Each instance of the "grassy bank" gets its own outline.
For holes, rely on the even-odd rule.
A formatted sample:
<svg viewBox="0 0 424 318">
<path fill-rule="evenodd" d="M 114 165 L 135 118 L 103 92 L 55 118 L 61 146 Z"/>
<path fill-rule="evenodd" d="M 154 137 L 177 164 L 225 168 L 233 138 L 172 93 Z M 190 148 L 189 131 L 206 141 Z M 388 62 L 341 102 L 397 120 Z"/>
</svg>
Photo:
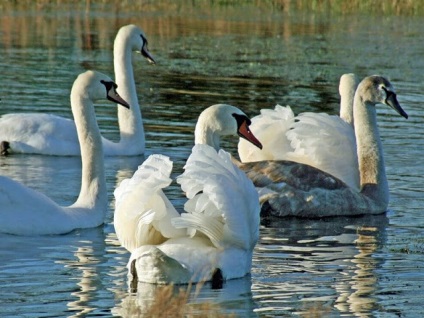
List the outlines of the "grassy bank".
<svg viewBox="0 0 424 318">
<path fill-rule="evenodd" d="M 195 0 L 197 1 L 187 0 L 174 1 L 166 0 L 158 0 L 154 1 L 150 0 L 139 1 L 129 0 L 58 0 L 54 1 L 48 0 L 3 0 L 0 4 L 3 14 L 7 13 L 6 9 L 19 9 L 26 10 L 30 8 L 37 10 L 54 10 L 56 6 L 73 5 L 77 7 L 104 6 L 111 6 L 125 12 L 130 12 L 134 10 L 152 11 L 163 10 L 169 10 L 175 13 L 191 10 L 194 7 L 200 8 L 207 10 L 220 10 L 232 8 L 249 7 L 254 7 L 263 10 L 274 10 L 283 11 L 287 13 L 292 13 L 300 11 L 311 11 L 319 13 L 356 14 L 397 15 L 415 16 L 420 15 L 424 15 L 424 1 L 418 0 L 323 0 Z"/>
</svg>

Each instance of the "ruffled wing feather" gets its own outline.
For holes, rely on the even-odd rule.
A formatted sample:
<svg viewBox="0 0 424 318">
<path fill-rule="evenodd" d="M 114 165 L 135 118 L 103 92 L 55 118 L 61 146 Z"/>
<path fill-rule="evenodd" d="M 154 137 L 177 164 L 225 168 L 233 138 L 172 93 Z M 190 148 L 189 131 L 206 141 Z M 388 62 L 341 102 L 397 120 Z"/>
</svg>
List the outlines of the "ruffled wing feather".
<svg viewBox="0 0 424 318">
<path fill-rule="evenodd" d="M 189 199 L 185 206 L 187 213 L 183 213 L 180 218 L 174 218 L 172 222 L 176 228 L 186 228 L 192 236 L 198 231 L 209 237 L 213 244 L 217 247 L 224 247 L 228 244 L 246 249 L 252 248 L 258 239 L 258 233 L 257 229 L 259 221 L 259 204 L 258 195 L 251 181 L 232 163 L 230 155 L 221 149 L 218 153 L 211 147 L 199 144 L 193 147 L 192 153 L 185 166 L 185 172 L 177 179 Z"/>
<path fill-rule="evenodd" d="M 272 160 L 283 159 L 286 153 L 291 150 L 290 142 L 288 140 L 285 136 L 286 133 L 290 128 L 294 121 L 294 114 L 289 105 L 285 107 L 277 104 L 274 109 L 262 109 L 261 114 L 252 118 L 252 124 L 249 126 L 252 132 L 263 145 L 263 149 L 261 150 L 249 142 L 243 139 L 240 139 L 238 147 L 238 153 L 242 162 L 249 162 L 265 160 Z"/>
<path fill-rule="evenodd" d="M 351 188 L 359 190 L 359 174 L 356 147 L 356 141 L 353 128 L 339 117 L 322 113 L 303 113 L 298 115 L 296 121 L 286 135 L 290 141 L 293 150 L 283 159 L 310 165 L 328 173 L 343 181 Z"/>
<path fill-rule="evenodd" d="M 174 217 L 179 216 L 179 214 L 168 200 L 162 190 L 171 183 L 170 175 L 172 170 L 172 163 L 168 157 L 160 155 L 150 155 L 134 174 L 132 178 L 123 180 L 114 192 L 115 198 L 115 211 L 114 220 L 116 233 L 122 245 L 130 251 L 142 245 L 149 244 L 160 244 L 168 238 L 180 236 L 184 231 L 175 229 L 169 221 Z"/>
</svg>

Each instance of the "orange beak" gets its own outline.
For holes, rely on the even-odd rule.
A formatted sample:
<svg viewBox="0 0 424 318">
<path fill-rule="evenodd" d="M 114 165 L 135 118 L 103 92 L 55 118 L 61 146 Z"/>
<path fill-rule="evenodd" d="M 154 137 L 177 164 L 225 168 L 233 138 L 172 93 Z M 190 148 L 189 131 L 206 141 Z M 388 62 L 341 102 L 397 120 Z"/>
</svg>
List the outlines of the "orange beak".
<svg viewBox="0 0 424 318">
<path fill-rule="evenodd" d="M 243 138 L 247 140 L 256 146 L 260 149 L 264 148 L 263 147 L 259 140 L 256 138 L 250 130 L 248 125 L 246 121 L 242 121 L 244 122 L 240 125 L 238 132 L 238 135 Z"/>
</svg>

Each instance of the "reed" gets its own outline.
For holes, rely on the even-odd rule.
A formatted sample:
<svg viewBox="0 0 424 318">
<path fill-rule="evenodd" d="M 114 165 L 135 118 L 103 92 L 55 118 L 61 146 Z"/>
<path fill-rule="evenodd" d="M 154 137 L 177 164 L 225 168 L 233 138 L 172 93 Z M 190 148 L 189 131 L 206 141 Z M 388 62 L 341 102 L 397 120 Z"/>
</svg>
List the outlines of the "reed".
<svg viewBox="0 0 424 318">
<path fill-rule="evenodd" d="M 424 15 L 424 1 L 420 0 L 387 0 L 383 1 L 367 0 L 265 0 L 196 0 L 198 1 L 187 0 L 171 1 L 167 0 L 145 1 L 121 0 L 58 0 L 53 1 L 49 0 L 2 0 L 0 4 L 0 9 L 13 7 L 16 9 L 24 9 L 33 8 L 36 10 L 44 11 L 50 9 L 54 9 L 64 5 L 74 5 L 84 7 L 88 9 L 93 6 L 112 6 L 118 8 L 123 12 L 132 12 L 136 10 L 150 11 L 167 10 L 171 12 L 185 12 L 193 8 L 202 8 L 202 10 L 237 8 L 251 6 L 266 10 L 267 9 L 283 11 L 290 13 L 297 11 L 307 11 L 343 14 L 409 15 Z"/>
<path fill-rule="evenodd" d="M 154 299 L 151 305 L 144 313 L 144 317 L 173 317 L 177 318 L 182 317 L 197 317 L 220 318 L 229 318 L 236 317 L 236 315 L 232 313 L 224 313 L 220 306 L 211 302 L 201 302 L 203 303 L 190 302 L 191 298 L 195 299 L 203 286 L 203 282 L 196 285 L 193 297 L 190 297 L 193 285 L 189 284 L 186 288 L 179 288 L 175 293 L 175 287 L 173 284 L 161 286 L 158 287 L 154 295 Z"/>
</svg>

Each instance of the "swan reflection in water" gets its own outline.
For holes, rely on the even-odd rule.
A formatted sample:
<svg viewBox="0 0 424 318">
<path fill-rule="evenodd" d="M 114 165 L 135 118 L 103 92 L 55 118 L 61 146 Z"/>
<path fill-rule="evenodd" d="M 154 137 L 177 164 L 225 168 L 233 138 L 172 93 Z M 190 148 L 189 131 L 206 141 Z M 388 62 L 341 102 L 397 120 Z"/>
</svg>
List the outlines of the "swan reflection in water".
<svg viewBox="0 0 424 318">
<path fill-rule="evenodd" d="M 333 314 L 352 314 L 359 317 L 366 316 L 378 307 L 377 298 L 375 294 L 378 277 L 377 270 L 382 266 L 383 260 L 378 254 L 385 242 L 388 219 L 386 215 L 373 216 L 328 218 L 317 220 L 269 218 L 263 221 L 261 232 L 261 241 L 255 250 L 252 270 L 253 284 L 250 277 L 227 281 L 221 290 L 213 290 L 206 284 L 196 296 L 194 287 L 189 299 L 190 307 L 199 302 L 213 302 L 221 312 L 235 313 L 241 316 L 258 316 L 264 313 L 274 314 L 305 313 L 317 312 L 325 316 Z M 114 308 L 111 313 L 124 316 L 131 314 L 145 312 L 155 301 L 154 296 L 161 287 L 153 284 L 138 283 L 136 293 L 129 292 Z M 174 292 L 179 291 L 180 286 L 175 288 Z"/>
<path fill-rule="evenodd" d="M 263 220 L 260 232 L 260 242 L 254 251 L 252 272 L 251 277 L 226 282 L 222 290 L 212 290 L 207 285 L 194 297 L 195 287 L 189 303 L 215 302 L 226 312 L 237 312 L 238 316 L 304 312 L 315 306 L 325 315 L 329 313 L 365 316 L 378 308 L 375 292 L 379 277 L 378 271 L 384 261 L 381 251 L 385 244 L 388 219 L 386 215 L 376 216 L 327 218 L 318 220 L 287 218 L 277 219 L 271 218 Z M 46 294 L 55 294 L 55 301 L 64 304 L 68 314 L 92 313 L 99 310 L 98 302 L 104 293 L 111 293 L 113 301 L 109 305 L 114 313 L 130 313 L 151 305 L 151 298 L 147 297 L 157 287 L 147 284 L 139 285 L 137 295 L 127 292 L 126 267 L 129 255 L 120 245 L 110 223 L 112 217 L 109 211 L 105 226 L 93 229 L 74 232 L 64 236 L 30 238 L 9 236 L 0 247 L 3 256 L 0 262 L 0 276 L 4 273 L 8 278 L 4 280 L 4 288 L 13 290 L 17 298 L 27 294 L 25 286 L 29 279 L 46 291 L 28 300 L 30 307 L 21 307 L 20 311 L 42 312 L 45 308 L 42 304 Z M 2 167 L 15 177 L 32 183 L 41 190 L 51 194 L 51 189 L 40 187 L 52 184 L 53 172 L 58 170 L 69 176 L 70 182 L 57 200 L 65 204 L 74 200 L 72 189 L 78 188 L 80 163 L 74 158 L 49 158 L 35 156 L 31 159 L 37 161 L 36 165 L 28 166 L 27 173 L 21 174 L 15 165 L 26 167 L 24 162 L 29 158 L 25 155 L 15 157 L 14 161 L 4 158 Z M 105 160 L 108 184 L 119 184 L 122 179 L 131 175 L 143 159 L 136 157 L 129 161 L 119 158 Z M 21 275 L 23 271 L 31 274 Z M 115 187 L 109 186 L 109 192 Z M 52 287 L 50 281 L 56 282 Z"/>
<path fill-rule="evenodd" d="M 221 314 L 234 314 L 238 317 L 251 317 L 256 307 L 251 290 L 251 276 L 249 275 L 243 278 L 228 280 L 221 289 L 212 289 L 210 283 L 200 283 L 196 285 L 181 285 L 177 286 L 152 284 L 139 282 L 137 285 L 137 292 L 133 293 L 129 292 L 123 300 L 112 309 L 112 314 L 124 317 L 148 317 L 150 313 L 163 314 L 167 310 L 167 306 L 172 308 L 170 303 L 165 301 L 156 303 L 157 299 L 166 294 L 168 289 L 172 288 L 172 301 L 176 300 L 181 293 L 187 292 L 187 299 L 177 303 L 180 311 L 181 306 L 187 304 L 183 309 L 186 313 L 209 312 L 216 316 L 217 312 Z M 161 309 L 161 312 L 156 312 Z"/>
<path fill-rule="evenodd" d="M 259 306 L 258 311 L 302 312 L 315 308 L 327 316 L 330 312 L 335 313 L 353 314 L 358 316 L 367 315 L 378 307 L 376 295 L 377 271 L 381 266 L 384 260 L 376 255 L 385 244 L 388 219 L 386 215 L 376 216 L 348 217 L 341 217 L 310 220 L 285 218 L 287 219 L 267 218 L 262 221 L 261 240 L 256 249 L 252 274 L 260 273 L 259 280 L 253 284 L 252 289 Z"/>
</svg>

